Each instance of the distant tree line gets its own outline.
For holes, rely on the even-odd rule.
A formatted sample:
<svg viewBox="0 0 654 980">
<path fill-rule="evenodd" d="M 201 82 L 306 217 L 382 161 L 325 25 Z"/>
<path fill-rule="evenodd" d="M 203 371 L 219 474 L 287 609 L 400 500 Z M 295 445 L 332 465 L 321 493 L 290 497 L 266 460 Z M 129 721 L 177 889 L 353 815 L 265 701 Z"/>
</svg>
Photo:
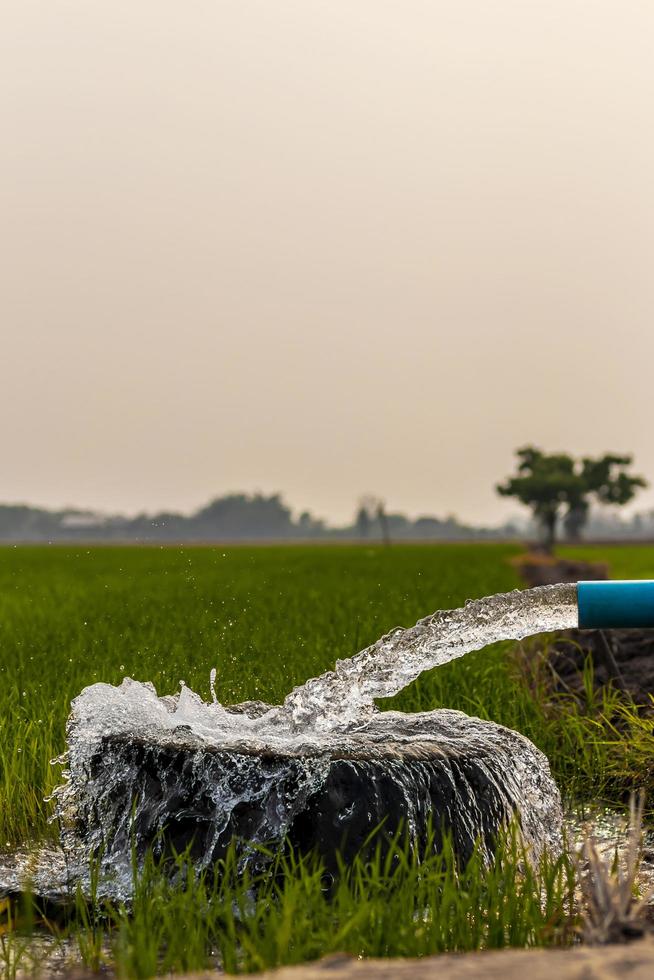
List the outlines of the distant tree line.
<svg viewBox="0 0 654 980">
<path fill-rule="evenodd" d="M 265 495 L 236 493 L 217 498 L 191 515 L 168 512 L 133 517 L 108 517 L 77 509 L 53 511 L 21 505 L 0 505 L 0 540 L 20 542 L 68 541 L 205 542 L 328 539 L 383 541 L 402 540 L 443 540 L 498 539 L 517 536 L 520 530 L 511 524 L 496 528 L 471 527 L 460 523 L 455 517 L 439 518 L 427 515 L 414 520 L 400 513 L 387 512 L 379 498 L 363 497 L 351 524 L 334 528 L 305 510 L 296 519 L 279 494 Z"/>
<path fill-rule="evenodd" d="M 608 509 L 628 504 L 647 483 L 642 476 L 630 472 L 632 456 L 615 454 L 577 459 L 565 453 L 548 454 L 531 445 L 517 450 L 517 472 L 495 488 L 501 496 L 515 498 L 532 512 L 531 523 L 509 522 L 494 528 L 465 525 L 453 516 L 442 518 L 426 515 L 413 520 L 402 513 L 388 512 L 382 499 L 370 494 L 361 497 L 351 524 L 334 528 L 305 510 L 296 518 L 280 495 L 234 493 L 219 497 L 190 515 L 169 512 L 131 517 L 118 516 L 109 517 L 78 509 L 54 511 L 22 505 L 0 505 L 0 541 L 28 542 L 61 541 L 206 542 L 313 540 L 366 540 L 387 543 L 404 540 L 493 540 L 540 536 L 548 549 L 552 547 L 560 527 L 568 540 L 578 539 L 584 530 L 595 538 L 654 538 L 654 510 L 625 520 L 614 514 L 607 516 Z"/>
</svg>

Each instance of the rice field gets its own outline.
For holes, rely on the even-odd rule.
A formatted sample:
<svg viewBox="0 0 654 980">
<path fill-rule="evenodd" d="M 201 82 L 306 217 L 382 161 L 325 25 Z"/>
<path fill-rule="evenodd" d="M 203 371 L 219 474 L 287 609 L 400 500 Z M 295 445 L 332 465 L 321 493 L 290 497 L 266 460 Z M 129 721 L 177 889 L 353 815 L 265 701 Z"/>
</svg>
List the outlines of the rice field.
<svg viewBox="0 0 654 980">
<path fill-rule="evenodd" d="M 217 668 L 217 695 L 225 704 L 255 698 L 278 703 L 293 686 L 333 666 L 335 659 L 349 656 L 394 626 L 407 626 L 432 611 L 520 585 L 510 561 L 519 549 L 511 545 L 469 544 L 378 547 L 344 546 L 119 548 L 0 547 L 0 846 L 7 849 L 56 834 L 45 799 L 60 777 L 51 760 L 65 750 L 64 729 L 71 699 L 86 685 L 99 681 L 117 684 L 126 676 L 152 681 L 160 694 L 177 691 L 182 680 L 208 699 L 210 669 Z M 454 898 L 453 869 L 437 862 L 429 869 L 413 854 L 386 868 L 355 863 L 339 885 L 340 908 L 325 894 L 319 868 L 292 859 L 237 924 L 224 917 L 244 888 L 226 873 L 220 894 L 207 897 L 207 881 L 170 890 L 152 867 L 141 882 L 133 909 L 99 909 L 82 899 L 71 935 L 77 960 L 91 967 L 110 963 L 118 975 L 146 977 L 163 968 L 176 970 L 214 966 L 216 943 L 223 966 L 236 973 L 313 958 L 338 947 L 366 955 L 419 955 L 440 950 L 569 941 L 572 925 L 566 905 L 574 870 L 560 864 L 547 880 L 518 885 L 519 855 L 510 851 L 493 873 L 473 864 L 466 887 Z M 534 668 L 524 670 L 526 653 L 504 643 L 424 675 L 384 707 L 421 711 L 445 705 L 500 722 L 526 734 L 547 753 L 569 805 L 620 804 L 630 789 L 652 784 L 653 727 L 610 692 L 597 696 L 589 685 L 586 705 L 552 700 Z M 436 895 L 448 895 L 456 921 L 449 934 L 438 919 L 420 924 L 417 906 L 406 903 L 410 890 L 420 905 L 419 881 Z M 654 547 L 602 549 L 618 576 L 645 575 L 654 564 Z M 183 920 L 186 937 L 195 936 L 192 957 L 173 942 L 172 923 Z M 500 891 L 508 904 L 506 918 L 493 932 L 489 916 Z M 480 928 L 471 933 L 464 910 L 475 887 Z M 551 898 L 550 919 L 545 921 L 533 896 L 544 889 Z M 393 913 L 394 928 L 386 913 L 411 908 L 410 916 Z"/>
<path fill-rule="evenodd" d="M 32 547 L 0 549 L 0 842 L 14 844 L 48 832 L 44 800 L 58 774 L 49 761 L 64 750 L 64 729 L 71 699 L 86 685 L 101 681 L 117 685 L 126 676 L 152 681 L 160 694 L 177 691 L 181 680 L 209 699 L 209 669 L 217 668 L 217 695 L 225 704 L 255 698 L 278 703 L 293 686 L 333 666 L 336 658 L 349 656 L 395 625 L 408 625 L 436 608 L 459 605 L 467 598 L 512 588 L 518 583 L 507 561 L 514 548 L 466 545 L 445 547 L 358 548 L 354 547 L 168 548 L 88 548 Z M 445 703 L 447 682 L 427 677 L 400 698 L 405 708 Z M 493 656 L 479 671 L 463 670 L 456 685 L 458 703 L 474 704 L 487 686 L 480 674 L 493 673 Z"/>
</svg>

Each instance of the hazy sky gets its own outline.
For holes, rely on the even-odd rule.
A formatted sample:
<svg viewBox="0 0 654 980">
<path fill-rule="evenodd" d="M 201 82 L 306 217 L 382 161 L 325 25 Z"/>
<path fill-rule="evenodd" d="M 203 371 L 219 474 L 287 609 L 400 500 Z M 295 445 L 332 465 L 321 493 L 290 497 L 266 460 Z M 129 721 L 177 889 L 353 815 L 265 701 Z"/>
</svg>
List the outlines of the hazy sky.
<svg viewBox="0 0 654 980">
<path fill-rule="evenodd" d="M 634 451 L 639 468 L 654 481 L 654 4 L 649 0 L 424 0 L 175 0 L 0 0 L 0 500 L 124 510 L 195 507 L 216 494 L 238 489 L 283 490 L 290 504 L 338 521 L 351 515 L 358 495 L 371 490 L 410 514 L 454 512 L 468 521 L 494 521 L 517 508 L 496 498 L 492 486 L 511 469 L 513 448 L 526 442 L 590 454 L 608 449 Z M 654 506 L 653 490 L 638 505 Z"/>
</svg>

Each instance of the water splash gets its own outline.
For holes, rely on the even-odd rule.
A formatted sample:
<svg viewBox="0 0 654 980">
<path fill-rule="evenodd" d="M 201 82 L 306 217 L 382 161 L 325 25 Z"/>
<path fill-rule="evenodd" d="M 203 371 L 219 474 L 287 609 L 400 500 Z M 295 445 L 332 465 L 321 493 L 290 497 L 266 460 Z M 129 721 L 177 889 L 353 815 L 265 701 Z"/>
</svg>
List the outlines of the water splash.
<svg viewBox="0 0 654 980">
<path fill-rule="evenodd" d="M 259 843 L 278 841 L 305 822 L 314 805 L 327 821 L 351 818 L 343 787 L 350 787 L 352 807 L 363 807 L 362 824 L 366 834 L 383 818 L 385 805 L 398 812 L 418 834 L 427 812 L 445 805 L 441 818 L 459 831 L 462 849 L 488 825 L 489 833 L 518 810 L 527 843 L 535 852 L 561 838 L 560 798 L 545 758 L 527 739 L 503 727 L 448 710 L 411 715 L 375 711 L 374 699 L 394 695 L 423 672 L 494 642 L 577 626 L 576 585 L 556 585 L 498 595 L 468 602 L 463 608 L 438 612 L 407 629 L 394 630 L 349 660 L 338 661 L 334 669 L 294 689 L 280 707 L 251 702 L 231 708 L 219 704 L 215 692 L 215 671 L 210 675 L 211 703 L 206 703 L 184 683 L 177 695 L 158 696 L 153 685 L 126 678 L 119 687 L 98 683 L 83 690 L 73 703 L 67 729 L 68 753 L 64 784 L 54 791 L 55 813 L 62 827 L 62 844 L 75 877 L 83 878 L 89 854 L 104 850 L 106 863 L 121 892 L 129 893 L 131 836 L 135 832 L 139 846 L 154 842 L 165 828 L 178 828 L 178 846 L 198 841 L 197 867 L 210 865 L 232 835 Z M 380 778 L 393 787 L 381 793 Z M 367 781 L 367 798 L 361 799 L 361 786 Z M 308 823 L 316 827 L 317 814 Z"/>
<path fill-rule="evenodd" d="M 434 613 L 407 629 L 395 629 L 350 659 L 337 661 L 335 669 L 312 679 L 294 689 L 280 706 L 252 712 L 232 712 L 220 704 L 215 695 L 215 667 L 210 674 L 212 702 L 207 704 L 183 682 L 178 695 L 159 698 L 151 683 L 140 683 L 127 678 L 119 688 L 99 683 L 85 689 L 73 702 L 73 716 L 84 720 L 87 738 L 109 731 L 142 733 L 186 728 L 216 746 L 226 739 L 245 739 L 260 747 L 263 741 L 278 747 L 289 742 L 319 745 L 329 731 L 344 732 L 364 728 L 375 712 L 374 700 L 396 694 L 426 670 L 447 663 L 467 653 L 502 640 L 518 640 L 532 634 L 576 627 L 578 618 L 575 584 L 560 584 L 510 592 L 467 602 L 464 607 Z"/>
</svg>

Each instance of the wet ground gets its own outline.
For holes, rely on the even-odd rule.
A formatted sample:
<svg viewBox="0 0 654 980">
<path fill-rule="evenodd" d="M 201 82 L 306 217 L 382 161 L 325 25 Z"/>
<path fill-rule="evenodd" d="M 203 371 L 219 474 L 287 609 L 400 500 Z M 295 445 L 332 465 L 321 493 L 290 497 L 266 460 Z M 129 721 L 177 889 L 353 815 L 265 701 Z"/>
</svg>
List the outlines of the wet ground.
<svg viewBox="0 0 654 980">
<path fill-rule="evenodd" d="M 86 977 L 91 975 L 81 965 L 80 951 L 77 939 L 57 939 L 55 919 L 73 904 L 75 887 L 70 883 L 64 853 L 57 846 L 49 845 L 33 851 L 7 851 L 0 855 L 0 895 L 17 897 L 31 885 L 33 892 L 46 899 L 45 909 L 52 914 L 52 921 L 38 923 L 31 937 L 17 937 L 12 940 L 0 911 L 0 944 L 0 974 L 13 975 L 10 960 L 15 960 L 16 977 L 38 976 L 55 980 L 61 977 Z M 578 851 L 587 835 L 591 835 L 599 852 L 608 866 L 627 852 L 628 819 L 624 813 L 608 810 L 570 814 L 565 819 L 565 832 L 571 851 Z M 654 924 L 654 829 L 644 834 L 642 857 L 636 883 L 641 895 L 650 895 L 650 921 Z M 112 971 L 105 966 L 100 973 L 107 977 L 113 977 Z M 109 962 L 109 949 L 106 945 L 104 960 Z"/>
<path fill-rule="evenodd" d="M 582 816 L 576 814 L 567 816 L 564 823 L 569 845 L 574 852 L 579 851 L 585 839 L 589 836 L 594 841 L 598 851 L 607 864 L 611 865 L 617 853 L 618 860 L 626 854 L 628 838 L 628 819 L 624 813 L 604 809 L 593 812 L 588 811 Z M 654 913 L 654 830 L 647 829 L 643 836 L 643 847 L 636 884 L 642 896 L 651 895 L 649 903 Z"/>
</svg>

